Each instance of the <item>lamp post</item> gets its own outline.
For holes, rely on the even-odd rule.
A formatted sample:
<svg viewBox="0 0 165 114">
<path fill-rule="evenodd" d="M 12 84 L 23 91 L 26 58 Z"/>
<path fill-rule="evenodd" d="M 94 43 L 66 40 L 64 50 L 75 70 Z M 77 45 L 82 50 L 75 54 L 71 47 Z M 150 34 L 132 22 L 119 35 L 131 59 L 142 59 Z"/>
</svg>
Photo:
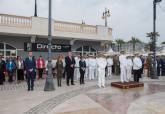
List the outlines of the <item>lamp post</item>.
<svg viewBox="0 0 165 114">
<path fill-rule="evenodd" d="M 44 91 L 51 91 L 55 90 L 55 88 L 53 80 L 52 71 L 51 56 L 51 52 L 52 38 L 51 33 L 52 35 L 52 27 L 51 29 L 52 25 L 51 21 L 52 19 L 51 20 L 52 16 L 51 12 L 52 8 L 51 10 L 52 0 L 49 0 L 49 15 L 48 22 L 49 20 L 48 25 L 48 67 L 47 65 L 48 69 L 48 74 L 46 78 L 46 83 L 45 84 Z"/>
<path fill-rule="evenodd" d="M 34 17 L 35 17 L 39 16 L 37 14 L 37 0 L 35 0 L 35 8 Z"/>
<path fill-rule="evenodd" d="M 108 26 L 107 19 L 109 16 L 110 18 L 110 10 L 106 8 L 105 7 L 105 11 L 103 13 L 102 19 L 106 20 L 105 21 L 105 26 L 107 27 Z"/>
<path fill-rule="evenodd" d="M 156 7 L 157 3 L 161 2 L 163 0 L 154 0 L 153 3 L 153 50 L 154 62 L 153 66 L 154 70 L 154 76 L 150 78 L 154 79 L 158 79 L 157 73 L 156 62 Z"/>
</svg>

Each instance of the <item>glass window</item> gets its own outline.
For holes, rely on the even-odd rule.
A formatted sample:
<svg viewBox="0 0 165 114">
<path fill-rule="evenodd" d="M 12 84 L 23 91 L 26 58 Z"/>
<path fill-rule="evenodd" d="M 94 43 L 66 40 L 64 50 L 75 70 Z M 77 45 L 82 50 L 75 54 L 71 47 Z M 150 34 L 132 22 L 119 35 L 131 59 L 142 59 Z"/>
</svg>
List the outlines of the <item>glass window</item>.
<svg viewBox="0 0 165 114">
<path fill-rule="evenodd" d="M 95 49 L 91 47 L 91 52 L 96 52 L 96 50 Z"/>
<path fill-rule="evenodd" d="M 10 56 L 11 52 L 12 51 L 6 51 L 6 56 Z"/>
<path fill-rule="evenodd" d="M 89 46 L 83 46 L 83 51 L 85 51 L 89 52 Z"/>
<path fill-rule="evenodd" d="M 0 50 L 0 56 L 4 56 L 4 51 Z"/>
<path fill-rule="evenodd" d="M 6 49 L 14 50 L 13 49 L 15 50 L 16 48 L 8 44 L 6 44 Z"/>
<path fill-rule="evenodd" d="M 0 49 L 4 49 L 4 43 L 0 43 Z"/>
<path fill-rule="evenodd" d="M 82 51 L 82 47 L 81 47 L 76 50 L 77 51 Z"/>
<path fill-rule="evenodd" d="M 12 50 L 11 52 L 11 56 L 16 56 L 16 50 Z"/>
</svg>

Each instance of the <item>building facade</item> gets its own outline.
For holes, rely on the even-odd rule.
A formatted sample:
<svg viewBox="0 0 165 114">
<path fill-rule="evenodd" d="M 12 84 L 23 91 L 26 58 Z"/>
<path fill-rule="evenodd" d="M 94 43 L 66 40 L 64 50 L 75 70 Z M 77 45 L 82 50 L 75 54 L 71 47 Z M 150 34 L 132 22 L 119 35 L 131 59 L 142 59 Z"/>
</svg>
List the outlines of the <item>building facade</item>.
<svg viewBox="0 0 165 114">
<path fill-rule="evenodd" d="M 126 52 L 127 53 L 139 52 L 140 53 L 145 53 L 146 50 L 145 49 L 146 43 L 140 42 L 142 43 L 136 43 L 135 46 L 135 50 L 133 50 L 133 44 L 129 42 L 127 42 L 121 45 L 121 50 L 119 45 L 118 47 L 118 44 L 114 43 L 112 46 L 113 51 L 118 52 L 120 52 L 122 50 Z"/>
<path fill-rule="evenodd" d="M 30 50 L 34 52 L 34 56 L 38 56 L 42 55 L 45 59 L 47 56 L 47 46 L 48 42 L 47 38 L 48 34 L 48 20 L 47 18 L 37 17 L 28 17 L 18 16 L 14 15 L 0 14 L 0 55 L 4 57 L 3 58 L 20 56 L 25 57 L 27 56 L 27 51 L 31 51 Z M 67 51 L 70 50 L 76 53 L 80 53 L 84 55 L 88 54 L 93 55 L 100 51 L 105 51 L 105 46 L 108 42 L 112 40 L 112 28 L 109 28 L 104 26 L 96 25 L 97 26 L 83 24 L 67 22 L 59 21 L 52 20 L 52 51 L 52 55 L 55 56 L 59 54 L 66 54 Z"/>
</svg>

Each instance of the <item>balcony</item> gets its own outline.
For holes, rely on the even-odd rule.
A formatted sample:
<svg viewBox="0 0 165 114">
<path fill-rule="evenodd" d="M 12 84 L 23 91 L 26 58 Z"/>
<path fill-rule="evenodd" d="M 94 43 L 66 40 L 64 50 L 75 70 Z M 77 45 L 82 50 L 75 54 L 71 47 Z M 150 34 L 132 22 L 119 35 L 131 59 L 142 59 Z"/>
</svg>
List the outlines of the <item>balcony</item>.
<svg viewBox="0 0 165 114">
<path fill-rule="evenodd" d="M 52 20 L 52 35 L 54 39 L 54 37 L 67 38 L 73 39 L 90 40 L 94 40 L 107 41 L 112 40 L 112 30 L 113 29 L 102 26 L 97 25 L 97 26 L 82 24 L 68 22 L 58 21 Z M 14 15 L 0 14 L 0 35 L 9 34 L 21 35 L 30 36 L 36 35 L 46 37 L 48 33 L 48 20 L 47 18 L 35 17 L 30 17 L 18 16 Z"/>
</svg>

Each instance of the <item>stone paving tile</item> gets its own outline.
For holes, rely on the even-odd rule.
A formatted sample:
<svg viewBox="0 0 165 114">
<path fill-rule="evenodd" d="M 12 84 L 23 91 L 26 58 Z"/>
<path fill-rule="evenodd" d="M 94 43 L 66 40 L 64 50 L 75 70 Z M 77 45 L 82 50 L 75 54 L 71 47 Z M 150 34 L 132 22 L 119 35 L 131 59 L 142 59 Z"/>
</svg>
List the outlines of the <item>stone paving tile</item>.
<svg viewBox="0 0 165 114">
<path fill-rule="evenodd" d="M 83 88 L 83 87 L 77 90 L 71 91 L 70 92 L 59 95 L 46 101 L 33 108 L 23 114 L 45 114 L 47 113 L 58 105 L 66 101 L 67 100 L 72 98 L 73 97 L 77 96 L 77 95 L 85 93 L 91 90 L 97 89 L 99 87 L 95 86 L 89 86 L 91 87 L 87 87 Z M 110 86 L 110 84 L 105 85 L 108 86 Z"/>
<path fill-rule="evenodd" d="M 86 93 L 88 91 L 93 90 L 98 88 L 99 87 L 95 86 L 84 84 L 88 86 L 83 87 L 80 87 L 79 89 L 71 91 L 67 93 L 61 94 L 52 98 L 51 98 L 32 108 L 23 114 L 45 114 L 47 113 L 55 107 L 60 104 L 71 98 L 80 94 Z M 26 82 L 24 82 L 20 84 L 6 84 L 2 86 L 0 86 L 0 91 L 3 92 L 8 93 L 12 93 L 12 91 L 17 91 L 17 90 L 21 91 L 26 89 L 27 87 Z M 43 90 L 45 80 L 40 80 L 42 81 L 38 80 L 40 81 L 36 81 L 35 86 L 35 90 Z M 164 82 L 165 80 L 163 77 L 161 80 L 153 80 L 151 81 L 155 81 L 155 83 Z M 117 77 L 117 80 L 115 76 L 115 79 L 109 80 L 108 85 L 109 87 L 110 81 L 117 81 L 118 79 Z M 151 83 L 148 80 L 151 80 L 149 79 L 147 80 L 144 80 L 144 82 L 146 82 Z M 92 85 L 96 85 L 97 82 L 95 81 L 97 80 L 93 80 L 93 82 L 96 82 L 95 84 Z"/>
</svg>

